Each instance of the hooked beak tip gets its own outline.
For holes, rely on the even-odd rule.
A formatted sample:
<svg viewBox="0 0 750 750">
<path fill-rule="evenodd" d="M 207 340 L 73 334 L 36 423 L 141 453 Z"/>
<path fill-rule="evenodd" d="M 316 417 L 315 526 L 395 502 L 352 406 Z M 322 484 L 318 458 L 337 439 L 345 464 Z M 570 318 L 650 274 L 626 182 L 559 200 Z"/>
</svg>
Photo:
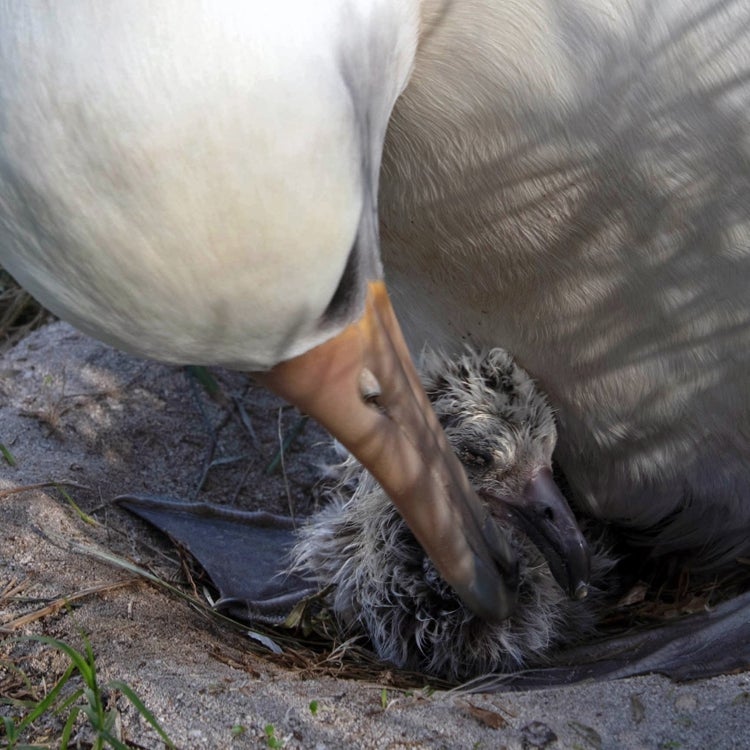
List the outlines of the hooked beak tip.
<svg viewBox="0 0 750 750">
<path fill-rule="evenodd" d="M 547 560 L 551 572 L 558 583 L 571 599 L 582 600 L 589 596 L 590 554 L 586 540 L 579 528 L 575 517 L 567 502 L 555 483 L 550 469 L 542 469 L 530 480 L 520 498 L 497 497 L 487 492 L 480 493 L 489 501 L 501 506 L 508 521 L 519 528 L 537 547 Z"/>
<path fill-rule="evenodd" d="M 498 586 L 498 570 L 490 568 L 479 556 L 474 557 L 474 578 L 467 586 L 452 584 L 456 592 L 469 609 L 476 615 L 488 622 L 497 623 L 507 619 L 512 615 L 517 605 L 518 577 L 518 564 L 513 565 L 511 570 L 507 570 L 507 565 L 502 572 L 501 582 Z"/>
<path fill-rule="evenodd" d="M 580 601 L 586 599 L 589 592 L 589 588 L 588 584 L 580 580 L 575 587 L 573 594 L 573 598 Z"/>
</svg>

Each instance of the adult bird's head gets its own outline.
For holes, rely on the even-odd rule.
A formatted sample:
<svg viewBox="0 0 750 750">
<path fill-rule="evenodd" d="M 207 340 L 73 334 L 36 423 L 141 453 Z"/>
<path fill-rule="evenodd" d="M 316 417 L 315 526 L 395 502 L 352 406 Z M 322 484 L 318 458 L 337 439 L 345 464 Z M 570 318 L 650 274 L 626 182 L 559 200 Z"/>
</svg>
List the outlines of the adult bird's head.
<svg viewBox="0 0 750 750">
<path fill-rule="evenodd" d="M 308 285 L 328 273 L 327 290 L 304 318 L 313 336 L 289 342 L 307 350 L 256 376 L 264 383 L 314 417 L 332 432 L 378 479 L 446 580 L 451 583 L 470 607 L 489 619 L 502 619 L 511 612 L 516 600 L 516 564 L 514 555 L 473 492 L 436 419 L 412 363 L 384 285 L 380 260 L 377 214 L 378 172 L 387 123 L 395 100 L 408 79 L 417 39 L 416 3 L 386 2 L 328 3 L 321 23 L 319 7 L 305 23 L 306 33 L 319 24 L 307 41 L 314 50 L 314 79 L 327 95 L 313 94 L 310 109 L 298 123 L 319 147 L 298 157 L 307 166 L 311 160 L 328 175 L 332 163 L 344 177 L 323 193 L 314 187 L 324 176 L 314 175 L 307 206 L 316 220 L 321 210 L 341 233 L 334 242 L 318 248 L 304 271 L 298 301 L 309 295 Z M 293 70 L 288 82 L 295 100 L 309 96 L 309 85 Z M 287 166 L 291 175 L 301 168 L 298 158 Z M 319 258 L 333 258 L 324 269 Z M 319 336 L 328 340 L 310 348 Z M 304 232 L 303 243 L 312 238 Z"/>
<path fill-rule="evenodd" d="M 507 616 L 515 601 L 515 560 L 468 484 L 422 391 L 383 286 L 377 227 L 377 182 L 384 136 L 391 108 L 408 78 L 418 36 L 417 0 L 279 0 L 273 3 L 238 0 L 135 0 L 52 4 L 31 0 L 0 7 L 0 262 L 49 308 L 90 334 L 137 354 L 171 362 L 221 365 L 248 370 L 327 426 L 379 479 L 438 568 L 473 610 L 492 620 Z"/>
</svg>

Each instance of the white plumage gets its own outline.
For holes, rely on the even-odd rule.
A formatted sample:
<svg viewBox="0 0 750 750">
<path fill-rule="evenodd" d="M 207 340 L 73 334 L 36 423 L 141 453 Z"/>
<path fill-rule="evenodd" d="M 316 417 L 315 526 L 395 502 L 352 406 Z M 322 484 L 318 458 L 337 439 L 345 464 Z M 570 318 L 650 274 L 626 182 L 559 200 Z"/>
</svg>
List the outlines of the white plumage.
<svg viewBox="0 0 750 750">
<path fill-rule="evenodd" d="M 742 0 L 447 0 L 327 0 L 323 2 L 80 2 L 66 7 L 35 1 L 0 4 L 0 259 L 41 301 L 88 332 L 132 351 L 170 361 L 219 364 L 263 370 L 304 353 L 303 373 L 274 386 L 354 444 L 394 426 L 392 405 L 378 417 L 361 407 L 360 375 L 375 366 L 366 358 L 347 370 L 347 397 L 311 404 L 312 375 L 331 386 L 329 362 L 341 361 L 316 348 L 357 323 L 381 271 L 377 211 L 387 279 L 414 350 L 427 341 L 451 354 L 469 344 L 507 347 L 541 384 L 558 414 L 558 457 L 579 502 L 594 516 L 629 526 L 654 553 L 687 554 L 697 566 L 721 567 L 750 552 L 750 382 L 750 10 Z M 509 612 L 513 562 L 503 541 L 490 531 L 435 427 L 420 395 L 392 435 L 419 435 L 393 454 L 408 455 L 387 485 L 425 546 L 437 536 L 451 542 L 439 568 L 486 617 Z M 411 393 L 417 381 L 395 334 L 398 365 L 376 368 L 376 380 L 409 371 L 404 387 L 382 393 Z M 365 452 L 372 463 L 389 440 Z M 439 454 L 437 473 L 424 462 Z"/>
<path fill-rule="evenodd" d="M 565 0 L 561 2 L 464 0 L 452 3 L 424 2 L 422 38 L 409 85 L 395 108 L 385 146 L 381 195 L 383 258 L 392 295 L 408 340 L 418 350 L 425 341 L 455 355 L 465 347 L 505 346 L 537 380 L 555 408 L 559 433 L 557 456 L 579 501 L 591 514 L 641 530 L 650 551 L 691 555 L 695 565 L 725 566 L 750 553 L 750 117 L 750 6 L 741 0 Z"/>
</svg>

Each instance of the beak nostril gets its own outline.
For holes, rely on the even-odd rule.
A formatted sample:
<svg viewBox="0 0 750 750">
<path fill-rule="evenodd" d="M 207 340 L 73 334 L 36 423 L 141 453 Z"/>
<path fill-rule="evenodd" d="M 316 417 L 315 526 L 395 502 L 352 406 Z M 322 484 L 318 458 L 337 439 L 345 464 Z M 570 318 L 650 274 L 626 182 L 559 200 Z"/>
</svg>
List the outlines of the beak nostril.
<svg viewBox="0 0 750 750">
<path fill-rule="evenodd" d="M 555 514 L 553 508 L 547 506 L 542 509 L 542 515 L 545 520 L 550 522 L 554 522 L 555 518 Z"/>
</svg>

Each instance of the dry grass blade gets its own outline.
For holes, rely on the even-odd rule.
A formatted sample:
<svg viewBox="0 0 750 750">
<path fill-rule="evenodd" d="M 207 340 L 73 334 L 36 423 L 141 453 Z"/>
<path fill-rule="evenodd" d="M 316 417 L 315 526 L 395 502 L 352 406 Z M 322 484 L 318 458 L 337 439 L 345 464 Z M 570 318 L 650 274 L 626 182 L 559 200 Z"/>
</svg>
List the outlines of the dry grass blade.
<svg viewBox="0 0 750 750">
<path fill-rule="evenodd" d="M 91 488 L 79 484 L 74 482 L 62 480 L 50 481 L 0 490 L 0 501 L 8 497 L 26 492 L 50 488 L 70 487 L 81 490 L 92 491 Z"/>
<path fill-rule="evenodd" d="M 0 593 L 0 603 L 18 595 L 25 589 L 29 582 L 29 578 L 24 578 L 19 581 L 16 577 L 7 582 L 7 583 Z"/>
<path fill-rule="evenodd" d="M 132 585 L 141 579 L 134 577 L 126 580 L 106 583 L 88 587 L 68 596 L 59 597 L 41 608 L 3 624 L 0 628 L 0 632 L 8 633 L 46 616 L 54 614 L 63 608 L 74 602 L 92 595 L 101 593 Z"/>
<path fill-rule="evenodd" d="M 50 314 L 24 290 L 17 284 L 7 272 L 0 268 L 0 353 L 9 349 L 31 331 L 37 328 L 50 318 Z"/>
<path fill-rule="evenodd" d="M 640 580 L 602 617 L 601 628 L 609 635 L 619 635 L 631 629 L 654 623 L 662 623 L 682 617 L 707 611 L 725 601 L 741 594 L 750 588 L 750 569 L 739 566 L 720 577 L 707 580 L 700 579 L 692 581 L 687 571 L 682 571 L 676 580 L 658 586 Z"/>
<path fill-rule="evenodd" d="M 280 654 L 272 654 L 258 642 L 248 638 L 243 641 L 243 648 L 258 654 L 281 666 L 298 671 L 303 677 L 330 676 L 367 682 L 376 682 L 405 690 L 424 687 L 426 678 L 423 674 L 398 670 L 383 664 L 372 651 L 360 645 L 356 639 L 333 642 L 330 633 L 322 635 L 318 632 L 305 634 L 297 630 L 289 630 L 267 627 L 257 624 L 252 627 L 259 632 L 268 634 L 284 651 Z M 114 554 L 61 539 L 52 539 L 75 552 L 89 556 L 140 576 L 184 600 L 192 607 L 206 616 L 220 621 L 234 630 L 247 634 L 248 624 L 231 618 L 211 607 L 207 601 L 166 581 L 159 576 L 144 568 Z M 430 677 L 430 685 L 435 688 L 449 687 L 450 683 Z M 213 657 L 221 660 L 222 649 L 218 647 Z"/>
</svg>

